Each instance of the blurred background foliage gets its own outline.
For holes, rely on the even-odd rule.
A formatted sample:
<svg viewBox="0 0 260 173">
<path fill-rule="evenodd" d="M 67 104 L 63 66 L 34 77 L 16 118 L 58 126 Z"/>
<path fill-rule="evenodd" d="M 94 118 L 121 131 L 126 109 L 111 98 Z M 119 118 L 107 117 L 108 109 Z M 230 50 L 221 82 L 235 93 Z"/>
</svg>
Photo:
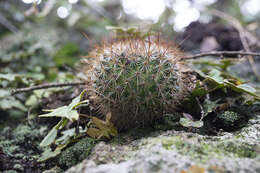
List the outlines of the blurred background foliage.
<svg viewBox="0 0 260 173">
<path fill-rule="evenodd" d="M 0 112 L 1 116 L 0 121 L 4 121 L 7 116 L 24 117 L 27 111 L 29 117 L 35 116 L 34 112 L 28 111 L 38 106 L 44 98 L 49 98 L 53 92 L 67 92 L 71 88 L 63 89 L 55 89 L 41 90 L 30 93 L 25 93 L 14 96 L 10 96 L 10 88 L 27 87 L 46 82 L 61 82 L 74 81 L 82 76 L 78 68 L 80 57 L 86 55 L 89 49 L 101 40 L 111 36 L 111 31 L 106 29 L 107 26 L 136 27 L 142 31 L 154 31 L 161 32 L 163 37 L 175 42 L 183 51 L 192 53 L 215 50 L 244 50 L 237 31 L 230 22 L 217 17 L 210 12 L 214 8 L 232 16 L 240 22 L 244 28 L 258 38 L 260 33 L 259 25 L 260 15 L 260 0 L 0 0 Z M 259 51 L 259 44 L 258 39 L 248 40 L 252 51 Z M 249 74 L 253 74 L 251 68 L 243 65 L 239 72 L 246 77 Z"/>
</svg>

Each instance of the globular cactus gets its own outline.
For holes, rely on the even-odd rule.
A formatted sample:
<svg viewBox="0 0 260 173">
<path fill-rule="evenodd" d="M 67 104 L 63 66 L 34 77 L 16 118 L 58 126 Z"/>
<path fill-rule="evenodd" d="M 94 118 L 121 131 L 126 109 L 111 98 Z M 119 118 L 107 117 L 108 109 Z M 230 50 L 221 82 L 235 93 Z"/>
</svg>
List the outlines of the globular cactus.
<svg viewBox="0 0 260 173">
<path fill-rule="evenodd" d="M 181 59 L 182 55 L 180 51 L 173 45 L 154 36 L 150 36 L 145 39 L 138 37 L 129 36 L 125 37 L 116 38 L 109 42 L 107 42 L 91 51 L 85 60 L 86 64 L 84 70 L 88 77 L 88 88 L 94 102 L 103 115 L 107 114 L 108 112 L 112 112 L 111 122 L 120 130 L 140 125 L 146 125 L 157 120 L 167 113 L 172 113 L 176 111 L 183 101 L 185 97 L 189 96 L 191 91 L 195 88 L 196 77 L 192 75 L 192 71 L 186 66 Z"/>
</svg>

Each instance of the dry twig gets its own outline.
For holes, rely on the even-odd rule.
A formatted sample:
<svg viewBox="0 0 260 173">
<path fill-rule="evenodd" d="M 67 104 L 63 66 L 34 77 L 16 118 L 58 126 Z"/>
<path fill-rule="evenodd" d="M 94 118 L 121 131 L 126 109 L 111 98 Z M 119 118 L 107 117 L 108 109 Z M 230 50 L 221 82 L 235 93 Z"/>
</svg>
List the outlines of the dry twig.
<svg viewBox="0 0 260 173">
<path fill-rule="evenodd" d="M 211 14 L 227 21 L 238 31 L 240 39 L 245 50 L 245 51 L 250 52 L 250 47 L 247 41 L 247 36 L 248 32 L 244 29 L 240 22 L 235 18 L 223 12 L 219 11 L 215 9 L 210 9 L 212 10 L 207 10 L 205 11 Z M 251 55 L 247 55 L 249 56 L 247 57 L 250 64 L 254 73 L 259 81 L 260 81 L 260 74 L 259 76 L 258 71 L 253 58 Z"/>
<path fill-rule="evenodd" d="M 72 86 L 85 85 L 85 82 L 70 82 L 66 83 L 53 83 L 38 85 L 30 87 L 15 89 L 10 93 L 13 95 L 20 93 L 26 92 L 30 92 L 34 90 L 44 89 L 51 88 L 59 87 Z"/>
<path fill-rule="evenodd" d="M 218 56 L 222 57 L 227 56 L 238 56 L 236 55 L 245 56 L 249 56 L 247 55 L 254 56 L 260 56 L 260 53 L 256 52 L 250 52 L 234 51 L 212 51 L 214 52 L 210 52 L 195 54 L 196 55 L 187 56 L 183 57 L 184 60 L 195 59 L 202 58 L 200 57 L 213 56 Z"/>
</svg>

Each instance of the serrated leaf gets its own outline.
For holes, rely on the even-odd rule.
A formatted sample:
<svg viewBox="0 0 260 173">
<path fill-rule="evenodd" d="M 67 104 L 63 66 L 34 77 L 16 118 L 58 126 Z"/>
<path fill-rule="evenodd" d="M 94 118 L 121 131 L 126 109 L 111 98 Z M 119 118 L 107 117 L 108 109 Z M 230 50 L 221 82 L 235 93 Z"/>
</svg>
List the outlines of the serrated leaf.
<svg viewBox="0 0 260 173">
<path fill-rule="evenodd" d="M 187 127 L 193 127 L 198 128 L 202 127 L 204 123 L 202 122 L 204 121 L 192 121 L 191 119 L 185 118 L 180 118 L 180 121 L 179 121 L 182 126 Z"/>
</svg>

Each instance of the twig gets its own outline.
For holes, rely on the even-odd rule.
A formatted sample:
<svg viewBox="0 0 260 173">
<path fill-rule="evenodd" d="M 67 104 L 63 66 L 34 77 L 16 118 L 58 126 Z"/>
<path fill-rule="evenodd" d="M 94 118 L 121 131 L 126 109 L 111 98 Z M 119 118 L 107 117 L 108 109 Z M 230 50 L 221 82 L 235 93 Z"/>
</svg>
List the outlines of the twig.
<svg viewBox="0 0 260 173">
<path fill-rule="evenodd" d="M 247 55 L 254 56 L 260 56 L 260 53 L 256 52 L 250 52 L 234 51 L 212 51 L 214 52 L 210 52 L 195 54 L 196 55 L 187 56 L 183 57 L 183 60 L 196 59 L 201 57 L 210 56 L 221 56 L 219 57 L 227 56 L 238 55 L 247 56 L 245 55 L 249 56 Z"/>
<path fill-rule="evenodd" d="M 239 34 L 240 39 L 245 50 L 245 51 L 250 52 L 250 47 L 247 41 L 247 31 L 246 31 L 238 20 L 232 16 L 229 15 L 223 12 L 213 9 L 209 10 L 206 10 L 206 12 L 210 12 L 209 13 L 227 21 L 233 25 L 233 27 L 235 27 Z M 259 81 L 260 81 L 260 74 L 259 76 L 258 71 L 253 58 L 250 54 L 247 58 L 251 66 L 254 73 Z"/>
<path fill-rule="evenodd" d="M 66 83 L 53 83 L 38 85 L 30 87 L 15 89 L 10 93 L 13 95 L 24 92 L 30 92 L 34 90 L 42 89 L 51 88 L 59 87 L 72 86 L 83 85 L 86 83 L 84 82 L 70 82 Z"/>
<path fill-rule="evenodd" d="M 18 29 L 9 21 L 8 20 L 8 19 L 4 17 L 5 16 L 0 13 L 0 24 L 7 28 L 9 30 L 14 33 L 18 32 Z"/>
</svg>

